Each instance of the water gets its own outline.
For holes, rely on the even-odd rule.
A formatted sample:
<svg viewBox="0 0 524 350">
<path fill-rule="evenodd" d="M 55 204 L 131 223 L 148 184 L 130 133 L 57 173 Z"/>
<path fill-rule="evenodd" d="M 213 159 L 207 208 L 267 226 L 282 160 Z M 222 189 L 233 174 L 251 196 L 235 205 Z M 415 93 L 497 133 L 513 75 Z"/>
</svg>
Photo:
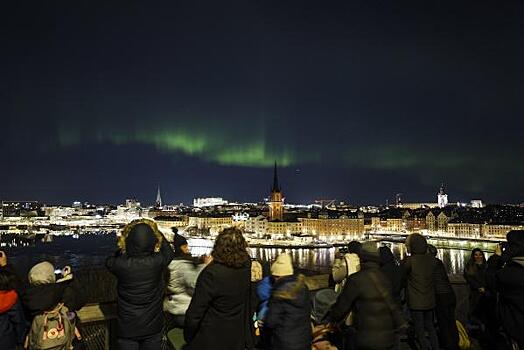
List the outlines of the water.
<svg viewBox="0 0 524 350">
<path fill-rule="evenodd" d="M 52 262 L 57 268 L 69 265 L 76 269 L 90 267 L 103 266 L 105 259 L 116 251 L 116 234 L 84 234 L 76 238 L 72 236 L 55 236 L 52 242 L 44 243 L 39 240 L 26 241 L 17 237 L 4 235 L 0 236 L 1 249 L 5 251 L 9 260 L 21 274 L 25 274 L 36 263 L 46 260 Z M 296 266 L 301 269 L 324 273 L 329 271 L 334 261 L 335 248 L 295 248 L 291 249 L 277 248 L 249 248 L 251 256 L 255 257 L 264 262 L 272 262 L 279 253 L 286 252 L 290 253 Z M 455 274 L 461 274 L 465 264 L 470 254 L 470 247 L 462 249 L 454 248 L 438 248 L 438 256 L 444 263 L 450 273 Z M 210 253 L 213 245 L 213 241 L 201 239 L 189 239 L 192 254 L 196 256 Z M 406 254 L 405 245 L 398 243 L 382 242 L 390 247 L 397 258 L 402 259 Z"/>
</svg>

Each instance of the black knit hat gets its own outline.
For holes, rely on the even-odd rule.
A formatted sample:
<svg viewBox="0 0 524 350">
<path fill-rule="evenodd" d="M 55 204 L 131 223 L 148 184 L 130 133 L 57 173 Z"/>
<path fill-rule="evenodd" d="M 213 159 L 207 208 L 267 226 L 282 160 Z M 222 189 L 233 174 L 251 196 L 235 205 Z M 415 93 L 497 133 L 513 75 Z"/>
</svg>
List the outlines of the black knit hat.
<svg viewBox="0 0 524 350">
<path fill-rule="evenodd" d="M 358 255 L 361 261 L 364 262 L 370 261 L 380 263 L 381 261 L 379 250 L 377 246 L 377 243 L 372 241 L 368 241 L 363 243 L 360 251 Z"/>
<path fill-rule="evenodd" d="M 182 236 L 178 234 L 175 234 L 173 238 L 173 246 L 175 254 L 179 254 L 183 253 L 180 249 L 182 245 L 187 245 L 188 243 L 185 237 Z"/>
</svg>

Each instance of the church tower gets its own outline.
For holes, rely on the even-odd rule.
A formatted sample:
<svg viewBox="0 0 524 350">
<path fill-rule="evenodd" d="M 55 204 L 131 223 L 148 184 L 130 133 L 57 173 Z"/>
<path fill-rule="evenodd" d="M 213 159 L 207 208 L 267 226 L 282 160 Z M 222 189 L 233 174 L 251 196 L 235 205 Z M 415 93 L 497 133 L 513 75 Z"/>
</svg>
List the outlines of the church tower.
<svg viewBox="0 0 524 350">
<path fill-rule="evenodd" d="M 160 190 L 159 184 L 157 188 L 157 193 L 155 205 L 156 208 L 161 208 L 162 206 L 162 200 Z"/>
<path fill-rule="evenodd" d="M 283 214 L 284 210 L 283 205 L 283 199 L 281 190 L 278 182 L 277 167 L 277 163 L 275 162 L 274 170 L 274 174 L 273 185 L 271 190 L 268 204 L 269 206 L 269 221 L 283 221 Z"/>
<path fill-rule="evenodd" d="M 437 199 L 438 205 L 440 208 L 443 208 L 447 206 L 448 204 L 448 196 L 445 192 L 444 185 L 444 183 L 442 183 L 439 191 L 437 195 Z"/>
</svg>

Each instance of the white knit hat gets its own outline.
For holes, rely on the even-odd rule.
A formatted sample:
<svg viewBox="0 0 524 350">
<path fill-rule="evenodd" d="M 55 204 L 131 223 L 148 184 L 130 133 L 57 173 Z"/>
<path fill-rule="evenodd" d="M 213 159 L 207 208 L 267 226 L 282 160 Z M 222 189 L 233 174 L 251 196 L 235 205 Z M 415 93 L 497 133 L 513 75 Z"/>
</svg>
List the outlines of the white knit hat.
<svg viewBox="0 0 524 350">
<path fill-rule="evenodd" d="M 42 284 L 55 283 L 54 266 L 50 262 L 44 261 L 33 266 L 28 274 L 29 283 L 33 285 L 38 285 Z"/>
<path fill-rule="evenodd" d="M 292 260 L 290 255 L 286 253 L 283 253 L 278 256 L 276 260 L 271 266 L 271 274 L 278 277 L 285 276 L 293 275 L 294 271 L 293 270 Z"/>
</svg>

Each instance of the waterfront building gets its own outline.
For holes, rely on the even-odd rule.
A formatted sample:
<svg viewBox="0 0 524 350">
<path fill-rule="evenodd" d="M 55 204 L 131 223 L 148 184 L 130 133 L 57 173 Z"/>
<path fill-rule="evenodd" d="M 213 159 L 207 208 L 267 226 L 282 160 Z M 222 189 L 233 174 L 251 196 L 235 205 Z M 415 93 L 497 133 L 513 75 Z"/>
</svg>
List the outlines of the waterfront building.
<svg viewBox="0 0 524 350">
<path fill-rule="evenodd" d="M 229 227 L 233 225 L 233 220 L 231 215 L 222 215 L 218 214 L 213 216 L 205 215 L 195 216 L 189 215 L 188 226 L 195 227 L 200 230 L 207 229 L 211 232 L 218 232 L 223 229 Z"/>
<path fill-rule="evenodd" d="M 447 233 L 451 236 L 462 238 L 481 238 L 483 235 L 483 225 L 480 223 L 474 223 L 462 222 L 453 220 L 448 223 L 447 228 Z"/>
<path fill-rule="evenodd" d="M 302 233 L 306 235 L 311 235 L 321 239 L 338 238 L 343 239 L 347 236 L 355 236 L 364 234 L 365 231 L 364 226 L 364 218 L 362 217 L 351 218 L 345 215 L 342 215 L 337 218 L 332 218 L 319 216 L 318 218 L 301 218 L 297 219 L 302 223 Z"/>
<path fill-rule="evenodd" d="M 447 230 L 448 223 L 451 217 L 446 214 L 444 210 L 429 210 L 426 216 L 426 226 L 427 230 L 435 232 L 435 231 L 446 232 Z"/>
<path fill-rule="evenodd" d="M 507 233 L 512 230 L 524 230 L 524 224 L 485 224 L 482 229 L 483 229 L 483 236 L 486 238 L 491 238 L 505 240 Z"/>
</svg>

